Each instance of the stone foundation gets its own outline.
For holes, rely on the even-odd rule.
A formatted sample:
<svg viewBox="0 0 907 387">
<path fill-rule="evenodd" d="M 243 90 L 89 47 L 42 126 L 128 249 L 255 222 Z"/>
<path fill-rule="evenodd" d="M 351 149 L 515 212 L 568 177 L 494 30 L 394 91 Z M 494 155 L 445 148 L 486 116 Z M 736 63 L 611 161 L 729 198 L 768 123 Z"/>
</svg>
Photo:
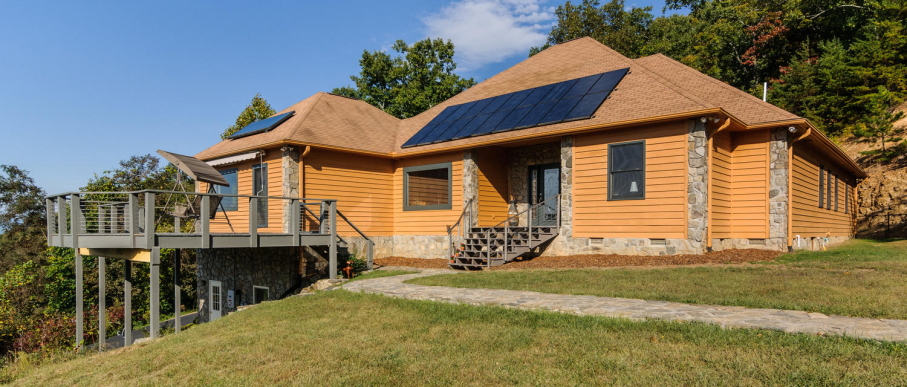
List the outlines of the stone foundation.
<svg viewBox="0 0 907 387">
<path fill-rule="evenodd" d="M 300 251 L 295 247 L 282 247 L 278 248 L 265 248 L 201 249 L 196 250 L 197 258 L 197 285 L 199 322 L 208 322 L 209 280 L 222 281 L 222 316 L 234 312 L 237 306 L 252 304 L 253 285 L 268 287 L 270 300 L 277 300 L 288 290 L 300 283 L 299 269 L 300 261 Z M 227 308 L 227 290 L 234 290 L 234 308 Z"/>
<path fill-rule="evenodd" d="M 560 243 L 553 243 L 541 252 L 540 256 L 561 256 L 595 254 L 609 254 L 655 256 L 681 254 L 697 254 L 701 253 L 699 245 L 690 240 L 682 239 L 670 239 L 656 240 L 644 238 L 576 238 L 559 236 L 555 241 Z"/>
<path fill-rule="evenodd" d="M 825 247 L 833 246 L 844 242 L 851 239 L 851 237 L 845 236 L 838 236 L 834 237 L 829 237 L 826 245 L 825 237 L 801 238 L 799 244 L 795 236 L 791 245 L 793 250 L 802 250 L 821 251 Z"/>
<path fill-rule="evenodd" d="M 757 249 L 781 251 L 787 251 L 787 238 L 749 239 L 732 238 L 726 239 L 712 239 L 712 250 L 718 251 L 732 249 Z"/>
</svg>

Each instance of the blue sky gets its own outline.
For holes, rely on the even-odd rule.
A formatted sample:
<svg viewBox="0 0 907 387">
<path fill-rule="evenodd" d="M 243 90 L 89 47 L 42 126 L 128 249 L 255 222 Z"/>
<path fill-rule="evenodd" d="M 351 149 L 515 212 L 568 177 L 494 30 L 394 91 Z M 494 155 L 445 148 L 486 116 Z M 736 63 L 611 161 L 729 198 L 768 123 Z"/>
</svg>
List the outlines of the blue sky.
<svg viewBox="0 0 907 387">
<path fill-rule="evenodd" d="M 119 160 L 161 149 L 192 155 L 219 141 L 219 135 L 258 92 L 278 111 L 317 92 L 349 84 L 349 76 L 359 72 L 358 61 L 363 50 L 387 50 L 397 38 L 411 42 L 431 36 L 454 40 L 461 75 L 481 81 L 526 58 L 529 47 L 542 44 L 553 21 L 553 8 L 562 2 L 535 0 L 480 0 L 439 2 L 405 0 L 392 2 L 280 2 L 276 1 L 250 2 L 3 2 L 0 25 L 0 164 L 13 164 L 29 171 L 40 187 L 51 193 L 75 190 L 96 174 L 116 167 Z M 652 6 L 659 15 L 664 1 L 626 1 L 629 6 Z"/>
</svg>

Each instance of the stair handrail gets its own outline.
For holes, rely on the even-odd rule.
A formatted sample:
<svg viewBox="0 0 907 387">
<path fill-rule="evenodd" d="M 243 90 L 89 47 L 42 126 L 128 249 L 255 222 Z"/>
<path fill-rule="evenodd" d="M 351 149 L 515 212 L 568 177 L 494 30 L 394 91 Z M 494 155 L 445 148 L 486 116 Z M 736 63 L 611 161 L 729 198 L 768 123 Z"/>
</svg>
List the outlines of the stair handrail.
<svg viewBox="0 0 907 387">
<path fill-rule="evenodd" d="M 511 233 L 511 224 L 514 219 L 518 220 L 521 215 L 528 212 L 528 221 L 527 230 L 529 234 L 529 247 L 531 247 L 532 241 L 532 210 L 536 209 L 554 199 L 557 199 L 556 204 L 556 215 L 557 213 L 556 227 L 560 227 L 560 200 L 561 194 L 559 193 L 548 198 L 541 202 L 530 206 L 525 210 L 510 216 L 503 221 L 492 227 L 492 230 L 504 225 L 504 230 L 503 247 L 501 257 L 506 261 L 508 257 L 509 253 L 507 250 L 509 246 L 509 237 Z M 488 247 L 489 251 L 487 265 L 491 266 L 490 250 L 491 248 L 490 237 Z M 544 227 L 540 225 L 536 225 L 535 228 Z"/>
<path fill-rule="evenodd" d="M 532 209 L 537 208 L 546 203 L 556 198 L 560 198 L 561 194 L 556 194 L 552 196 L 539 203 L 537 203 L 518 213 L 510 216 L 503 221 L 492 227 L 495 228 L 499 227 L 509 221 L 513 219 L 518 217 L 523 214 L 531 211 Z M 560 202 L 558 199 L 557 204 L 557 211 L 558 217 L 555 228 L 560 226 Z"/>
<path fill-rule="evenodd" d="M 367 268 L 372 270 L 373 264 L 374 241 L 370 238 L 350 221 L 339 209 L 335 211 L 337 215 L 357 232 L 360 236 L 366 240 L 367 256 Z M 342 238 L 338 236 L 338 238 L 342 240 Z"/>
<path fill-rule="evenodd" d="M 467 201 L 463 209 L 456 222 L 452 225 L 447 225 L 448 241 L 448 252 L 449 260 L 452 260 L 454 256 L 453 252 L 455 249 L 454 245 L 456 244 L 453 235 L 453 230 L 457 229 L 457 234 L 456 239 L 458 243 L 471 225 L 472 212 L 471 211 L 473 199 L 471 198 L 467 200 Z M 466 218 L 469 224 L 464 231 L 463 219 Z"/>
</svg>

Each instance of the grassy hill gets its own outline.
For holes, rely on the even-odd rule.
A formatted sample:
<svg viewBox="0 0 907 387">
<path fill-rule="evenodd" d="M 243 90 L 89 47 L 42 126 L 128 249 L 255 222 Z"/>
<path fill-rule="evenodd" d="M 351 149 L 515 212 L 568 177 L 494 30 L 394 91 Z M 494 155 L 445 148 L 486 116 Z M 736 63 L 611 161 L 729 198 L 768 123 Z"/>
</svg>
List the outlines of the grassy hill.
<svg viewBox="0 0 907 387">
<path fill-rule="evenodd" d="M 522 384 L 545 385 L 668 385 L 853 384 L 894 385 L 907 381 L 907 345 L 790 334 L 761 330 L 725 330 L 715 326 L 657 321 L 635 322 L 624 320 L 404 300 L 339 291 L 333 291 L 267 303 L 156 341 L 102 354 L 89 354 L 65 361 L 34 367 L 21 365 L 8 370 L 16 385 L 480 385 Z"/>
</svg>

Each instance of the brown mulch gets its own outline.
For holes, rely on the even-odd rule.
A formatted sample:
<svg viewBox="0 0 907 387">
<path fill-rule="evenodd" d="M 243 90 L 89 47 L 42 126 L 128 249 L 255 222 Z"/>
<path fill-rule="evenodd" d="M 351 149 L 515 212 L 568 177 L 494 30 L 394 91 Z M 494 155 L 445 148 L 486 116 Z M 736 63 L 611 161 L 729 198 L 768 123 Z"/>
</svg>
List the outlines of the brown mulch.
<svg viewBox="0 0 907 387">
<path fill-rule="evenodd" d="M 693 265 L 724 264 L 736 264 L 772 260 L 778 257 L 782 252 L 774 251 L 750 249 L 739 249 L 708 252 L 704 254 L 692 255 L 638 256 L 618 255 L 614 254 L 600 255 L 548 256 L 523 259 L 492 268 L 493 269 L 531 269 L 584 268 L 639 266 L 647 267 L 658 266 Z M 428 259 L 393 257 L 375 259 L 374 264 L 381 266 L 402 266 L 420 268 L 447 268 L 447 261 L 443 259 Z"/>
</svg>

